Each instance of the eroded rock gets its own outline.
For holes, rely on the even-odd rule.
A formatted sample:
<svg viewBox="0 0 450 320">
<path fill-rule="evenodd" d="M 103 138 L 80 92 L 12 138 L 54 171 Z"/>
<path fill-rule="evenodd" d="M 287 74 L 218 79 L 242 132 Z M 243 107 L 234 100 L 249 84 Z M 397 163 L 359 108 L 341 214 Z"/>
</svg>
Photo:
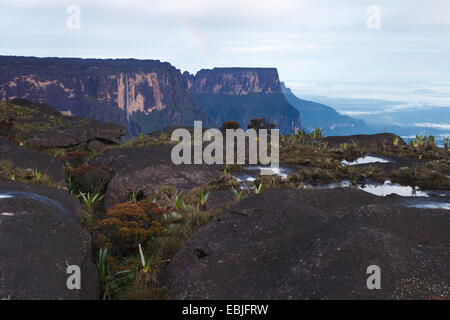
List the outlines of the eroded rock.
<svg viewBox="0 0 450 320">
<path fill-rule="evenodd" d="M 152 192 L 156 191 L 163 186 L 172 186 L 182 189 L 191 189 L 206 184 L 221 174 L 222 171 L 220 167 L 215 165 L 183 165 L 173 165 L 170 156 L 173 145 L 163 145 L 155 147 L 139 147 L 121 148 L 109 151 L 95 158 L 90 164 L 107 166 L 113 169 L 114 174 L 108 185 L 105 198 L 105 207 L 108 209 L 113 207 L 117 203 L 129 200 L 129 194 L 137 190 L 141 190 L 145 196 L 150 196 Z"/>
<path fill-rule="evenodd" d="M 448 297 L 450 282 L 448 270 L 450 263 L 450 215 L 444 210 L 426 210 L 406 208 L 397 206 L 395 197 L 380 198 L 357 190 L 345 188 L 329 190 L 284 190 L 268 191 L 243 200 L 231 207 L 215 221 L 201 228 L 186 244 L 169 265 L 163 277 L 163 283 L 168 286 L 174 299 L 424 299 L 430 296 Z M 381 267 L 381 290 L 368 290 L 366 282 L 369 276 L 366 272 L 370 264 Z"/>
<path fill-rule="evenodd" d="M 3 137 L 0 137 L 0 161 L 9 161 L 14 167 L 18 167 L 22 169 L 36 169 L 49 176 L 53 183 L 62 187 L 66 186 L 66 182 L 63 165 L 59 160 L 48 154 L 35 151 L 21 147 L 14 143 Z"/>
<path fill-rule="evenodd" d="M 81 214 L 81 204 L 69 194 L 60 190 L 29 184 L 0 181 L 0 299 L 22 300 L 37 299 L 97 299 L 99 295 L 99 287 L 97 271 L 95 266 L 91 260 L 91 242 L 89 234 L 80 226 Z M 66 269 L 71 265 L 80 266 L 81 276 L 81 289 L 69 290 L 66 283 L 69 276 Z"/>
</svg>

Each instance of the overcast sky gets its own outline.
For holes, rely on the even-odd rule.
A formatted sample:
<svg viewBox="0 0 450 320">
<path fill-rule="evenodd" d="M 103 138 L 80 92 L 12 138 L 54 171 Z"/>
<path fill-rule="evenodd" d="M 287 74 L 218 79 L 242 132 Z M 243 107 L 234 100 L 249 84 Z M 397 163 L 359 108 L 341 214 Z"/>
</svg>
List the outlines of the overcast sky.
<svg viewBox="0 0 450 320">
<path fill-rule="evenodd" d="M 5 55 L 114 58 L 127 57 L 167 61 L 183 71 L 194 73 L 200 69 L 225 66 L 277 67 L 282 80 L 288 83 L 296 93 L 381 98 L 387 90 L 405 95 L 415 90 L 430 96 L 435 93 L 450 100 L 450 0 L 244 0 L 162 0 L 158 1 L 118 0 L 27 0 L 0 0 L 0 54 Z M 80 28 L 68 28 L 67 21 L 71 15 L 66 12 L 70 5 L 77 5 L 81 11 Z M 69 20 L 70 27 L 76 26 L 75 20 Z"/>
</svg>

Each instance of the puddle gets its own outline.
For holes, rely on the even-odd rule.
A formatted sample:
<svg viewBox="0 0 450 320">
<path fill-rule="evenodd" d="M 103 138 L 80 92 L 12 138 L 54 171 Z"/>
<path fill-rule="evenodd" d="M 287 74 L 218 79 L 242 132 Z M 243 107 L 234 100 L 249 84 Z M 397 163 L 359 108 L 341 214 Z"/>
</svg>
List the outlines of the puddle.
<svg viewBox="0 0 450 320">
<path fill-rule="evenodd" d="M 1 214 L 0 212 L 0 216 L 15 216 L 15 214 L 13 213 L 6 212 L 2 212 Z"/>
<path fill-rule="evenodd" d="M 275 168 L 260 166 L 245 166 L 242 172 L 234 172 L 233 177 L 239 182 L 254 182 L 259 174 L 263 172 L 271 173 L 272 175 L 279 176 L 283 179 L 286 179 L 291 171 L 291 169 L 283 167 Z"/>
<path fill-rule="evenodd" d="M 450 191 L 430 190 L 420 190 L 418 187 L 414 188 L 393 183 L 388 180 L 383 183 L 376 183 L 358 184 L 354 186 L 363 191 L 379 196 L 386 196 L 394 194 L 403 197 L 408 197 L 409 199 L 402 200 L 401 204 L 407 207 L 410 207 L 426 209 L 439 209 L 450 210 L 450 202 L 440 201 L 437 197 L 445 198 L 450 196 Z M 330 189 L 342 187 L 352 187 L 352 183 L 349 181 L 341 181 L 343 182 L 316 186 L 305 184 L 301 186 L 312 189 Z"/>
<path fill-rule="evenodd" d="M 0 200 L 4 199 L 15 198 L 24 198 L 42 202 L 56 209 L 61 212 L 68 217 L 72 219 L 73 218 L 71 214 L 68 209 L 55 200 L 47 197 L 30 192 L 16 191 L 0 191 Z"/>
<path fill-rule="evenodd" d="M 392 181 L 386 180 L 384 184 L 374 183 L 370 183 L 361 185 L 357 185 L 359 189 L 372 194 L 379 196 L 386 196 L 394 194 L 404 197 L 429 197 L 429 194 L 425 191 L 420 190 L 418 187 L 414 188 L 410 186 L 404 186 L 397 184 L 390 182 Z"/>
<path fill-rule="evenodd" d="M 450 210 L 450 203 L 448 202 L 428 201 L 408 201 L 403 204 L 407 207 L 419 208 L 424 209 L 437 209 Z"/>
<path fill-rule="evenodd" d="M 390 159 L 372 155 L 366 155 L 362 157 L 361 157 L 356 160 L 352 162 L 349 162 L 345 160 L 342 160 L 341 164 L 344 166 L 350 166 L 363 164 L 380 163 L 390 163 L 394 162 L 394 161 Z"/>
</svg>

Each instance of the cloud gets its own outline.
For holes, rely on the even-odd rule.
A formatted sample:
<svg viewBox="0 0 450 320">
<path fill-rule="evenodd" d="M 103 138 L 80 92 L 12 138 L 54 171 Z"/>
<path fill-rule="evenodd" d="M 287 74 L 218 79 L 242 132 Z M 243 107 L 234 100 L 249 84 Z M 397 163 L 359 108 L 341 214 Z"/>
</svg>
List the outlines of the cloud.
<svg viewBox="0 0 450 320">
<path fill-rule="evenodd" d="M 262 2 L 258 0 L 167 0 L 163 1 L 149 0 L 0 0 L 0 36 L 2 40 L 0 54 L 47 56 L 108 57 L 134 57 L 168 61 L 180 69 L 195 72 L 201 68 L 219 66 L 266 66 L 277 67 L 282 81 L 296 83 L 300 92 L 330 96 L 385 99 L 410 103 L 450 105 L 450 91 L 446 85 L 450 76 L 448 65 L 448 53 L 450 49 L 450 0 L 376 0 L 381 9 L 381 30 L 368 30 L 366 23 L 368 6 L 375 3 L 371 0 L 270 0 Z M 81 30 L 71 31 L 66 28 L 66 7 L 71 4 L 79 5 L 81 9 Z M 431 88 L 437 93 L 428 95 L 412 91 L 418 88 Z M 421 82 L 415 88 L 411 82 Z"/>
<path fill-rule="evenodd" d="M 415 123 L 414 125 L 417 127 L 431 128 L 436 129 L 446 130 L 450 130 L 450 124 L 446 123 L 445 124 L 441 123 Z"/>
</svg>

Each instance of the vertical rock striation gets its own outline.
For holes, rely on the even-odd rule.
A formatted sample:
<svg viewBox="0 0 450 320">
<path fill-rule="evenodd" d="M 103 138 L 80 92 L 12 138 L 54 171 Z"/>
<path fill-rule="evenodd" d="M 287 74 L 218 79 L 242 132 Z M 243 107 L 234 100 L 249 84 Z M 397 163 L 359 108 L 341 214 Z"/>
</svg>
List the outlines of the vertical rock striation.
<svg viewBox="0 0 450 320">
<path fill-rule="evenodd" d="M 201 120 L 209 124 L 209 119 L 207 114 L 194 100 L 190 95 L 180 71 L 168 63 L 164 63 L 157 60 L 109 59 L 41 58 L 0 56 L 0 100 L 6 100 L 17 98 L 23 98 L 37 102 L 44 102 L 55 107 L 59 110 L 78 116 L 93 118 L 101 121 L 127 124 L 132 133 L 161 129 L 168 125 L 192 125 L 194 120 Z"/>
</svg>

